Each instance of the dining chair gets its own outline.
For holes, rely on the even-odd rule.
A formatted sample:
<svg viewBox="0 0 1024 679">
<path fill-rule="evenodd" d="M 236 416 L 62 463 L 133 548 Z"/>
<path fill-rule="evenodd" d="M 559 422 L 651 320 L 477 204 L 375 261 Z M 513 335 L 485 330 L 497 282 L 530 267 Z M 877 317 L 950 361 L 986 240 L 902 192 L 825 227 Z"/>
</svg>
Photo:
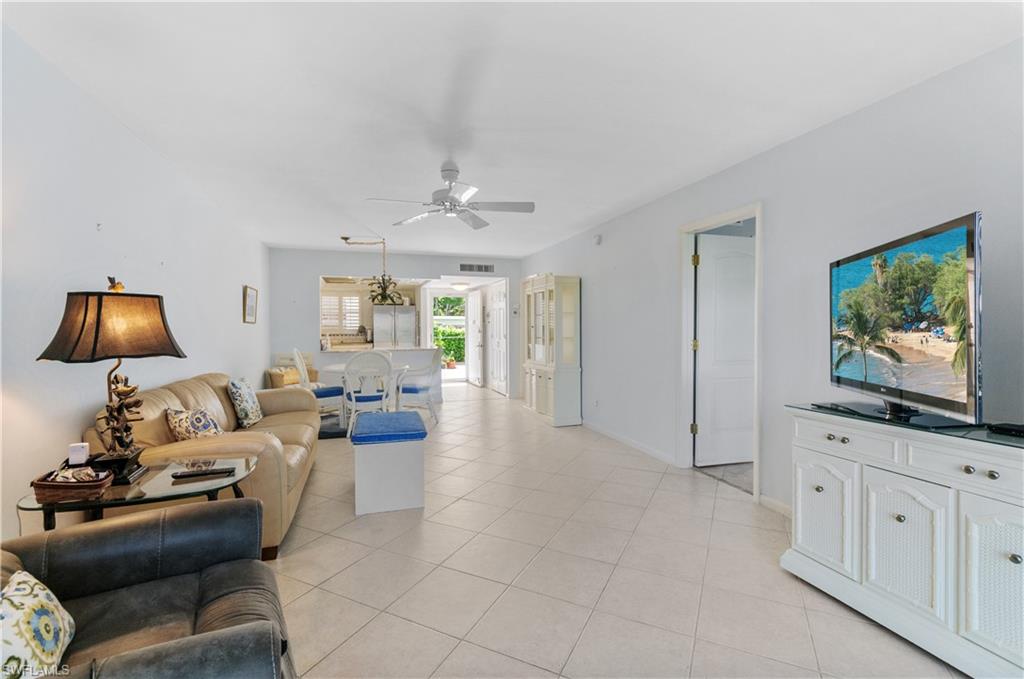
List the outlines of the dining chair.
<svg viewBox="0 0 1024 679">
<path fill-rule="evenodd" d="M 321 382 L 311 382 L 305 361 L 298 348 L 293 348 L 293 358 L 300 381 L 300 386 L 312 391 L 318 402 L 318 408 L 321 416 L 337 413 L 340 421 L 343 417 L 343 405 L 342 398 L 344 390 L 342 386 L 329 386 Z"/>
<path fill-rule="evenodd" d="M 403 407 L 414 408 L 427 408 L 436 425 L 439 421 L 431 395 L 431 390 L 434 378 L 441 370 L 441 365 L 443 349 L 439 347 L 434 350 L 429 366 L 421 368 L 408 370 L 398 377 L 396 385 L 396 393 L 397 409 L 401 410 Z"/>
<path fill-rule="evenodd" d="M 347 431 L 353 431 L 358 413 L 372 411 L 385 411 L 391 399 L 393 386 L 392 365 L 388 357 L 381 352 L 365 351 L 354 354 L 346 363 L 343 378 L 343 402 L 347 419 Z"/>
</svg>

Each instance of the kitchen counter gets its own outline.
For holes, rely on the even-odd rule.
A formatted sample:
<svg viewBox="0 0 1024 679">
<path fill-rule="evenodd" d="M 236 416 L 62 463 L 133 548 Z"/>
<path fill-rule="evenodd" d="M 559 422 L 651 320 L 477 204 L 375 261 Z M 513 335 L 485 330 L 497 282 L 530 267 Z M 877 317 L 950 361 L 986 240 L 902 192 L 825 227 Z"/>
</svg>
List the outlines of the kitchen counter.
<svg viewBox="0 0 1024 679">
<path fill-rule="evenodd" d="M 323 350 L 320 352 L 326 354 L 335 353 L 348 353 L 371 350 L 373 349 L 373 343 L 347 343 L 332 348 L 328 350 Z"/>
</svg>

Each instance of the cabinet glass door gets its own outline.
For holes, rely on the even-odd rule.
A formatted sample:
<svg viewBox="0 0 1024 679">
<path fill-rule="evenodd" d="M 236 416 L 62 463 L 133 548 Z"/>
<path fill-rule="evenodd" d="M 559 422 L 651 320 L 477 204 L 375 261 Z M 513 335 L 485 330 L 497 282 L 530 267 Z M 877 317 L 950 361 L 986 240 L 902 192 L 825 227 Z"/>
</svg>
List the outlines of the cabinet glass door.
<svg viewBox="0 0 1024 679">
<path fill-rule="evenodd" d="M 574 366 L 578 363 L 577 348 L 577 306 L 578 298 L 577 289 L 573 282 L 569 281 L 561 282 L 558 289 L 559 297 L 560 330 L 561 334 L 560 361 L 564 366 Z"/>
<path fill-rule="evenodd" d="M 533 292 L 533 330 L 534 332 L 532 341 L 534 346 L 533 353 L 534 360 L 538 362 L 545 362 L 546 358 L 545 343 L 545 338 L 547 330 L 546 322 L 547 312 L 546 292 L 543 290 Z"/>
<path fill-rule="evenodd" d="M 524 306 L 523 313 L 526 326 L 526 336 L 525 349 L 527 361 L 533 360 L 533 334 L 534 330 L 533 321 L 533 298 L 529 291 L 528 287 L 524 285 L 524 296 L 523 294 Z"/>
</svg>

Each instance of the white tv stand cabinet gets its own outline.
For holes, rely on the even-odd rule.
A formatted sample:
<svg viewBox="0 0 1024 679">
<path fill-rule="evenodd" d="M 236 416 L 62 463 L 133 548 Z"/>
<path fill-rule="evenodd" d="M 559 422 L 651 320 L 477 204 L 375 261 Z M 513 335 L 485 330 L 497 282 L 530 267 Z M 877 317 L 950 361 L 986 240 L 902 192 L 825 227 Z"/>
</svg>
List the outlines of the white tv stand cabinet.
<svg viewBox="0 0 1024 679">
<path fill-rule="evenodd" d="M 818 409 L 809 406 L 787 406 L 794 420 L 793 453 L 792 546 L 781 558 L 782 567 L 973 677 L 1024 677 L 1024 449 L 1024 440 L 977 430 L 929 431 L 870 420 L 862 416 Z"/>
</svg>

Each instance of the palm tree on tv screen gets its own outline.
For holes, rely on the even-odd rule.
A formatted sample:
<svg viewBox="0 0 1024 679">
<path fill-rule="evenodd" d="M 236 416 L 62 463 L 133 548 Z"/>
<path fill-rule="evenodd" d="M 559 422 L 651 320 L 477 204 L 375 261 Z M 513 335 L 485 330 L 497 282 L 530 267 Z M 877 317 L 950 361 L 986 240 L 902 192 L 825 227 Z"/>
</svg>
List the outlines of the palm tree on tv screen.
<svg viewBox="0 0 1024 679">
<path fill-rule="evenodd" d="M 947 253 L 939 269 L 934 288 L 934 300 L 947 325 L 953 326 L 956 348 L 951 360 L 951 368 L 956 376 L 963 375 L 967 367 L 967 348 L 970 323 L 968 316 L 969 307 L 968 302 L 966 255 L 965 248 L 961 248 L 955 253 Z"/>
<path fill-rule="evenodd" d="M 885 344 L 887 329 L 889 324 L 882 314 L 869 313 L 860 300 L 851 300 L 846 307 L 844 330 L 834 332 L 832 339 L 839 343 L 840 351 L 834 362 L 833 368 L 836 373 L 844 365 L 855 359 L 856 355 L 860 354 L 863 367 L 863 381 L 868 382 L 868 373 L 867 352 L 872 350 L 898 364 L 902 364 L 902 358 L 899 353 Z"/>
</svg>

